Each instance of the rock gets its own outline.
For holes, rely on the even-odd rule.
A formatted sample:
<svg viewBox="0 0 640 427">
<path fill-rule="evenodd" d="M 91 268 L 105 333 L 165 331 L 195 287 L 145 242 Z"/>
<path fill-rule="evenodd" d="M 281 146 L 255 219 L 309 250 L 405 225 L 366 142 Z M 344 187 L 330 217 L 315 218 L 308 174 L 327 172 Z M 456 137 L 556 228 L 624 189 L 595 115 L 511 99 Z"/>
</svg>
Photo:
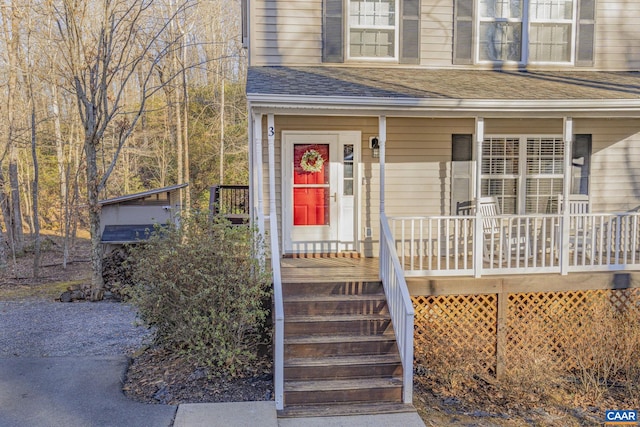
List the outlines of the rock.
<svg viewBox="0 0 640 427">
<path fill-rule="evenodd" d="M 477 410 L 469 414 L 470 416 L 474 417 L 478 417 L 482 418 L 487 417 L 491 417 L 494 415 L 490 413 L 485 411 Z"/>
<path fill-rule="evenodd" d="M 71 299 L 74 300 L 80 300 L 85 299 L 85 294 L 82 290 L 71 291 Z"/>
<path fill-rule="evenodd" d="M 68 291 L 66 291 L 62 293 L 59 298 L 61 302 L 72 302 L 72 292 Z"/>
<path fill-rule="evenodd" d="M 188 377 L 188 381 L 196 381 L 207 377 L 207 370 L 204 368 L 198 368 Z"/>
<path fill-rule="evenodd" d="M 171 400 L 173 397 L 169 391 L 168 390 L 166 385 L 164 385 L 153 395 L 154 399 L 163 404 L 168 404 Z"/>
<path fill-rule="evenodd" d="M 460 402 L 460 400 L 454 397 L 447 397 L 443 402 L 444 405 L 458 405 Z"/>
</svg>

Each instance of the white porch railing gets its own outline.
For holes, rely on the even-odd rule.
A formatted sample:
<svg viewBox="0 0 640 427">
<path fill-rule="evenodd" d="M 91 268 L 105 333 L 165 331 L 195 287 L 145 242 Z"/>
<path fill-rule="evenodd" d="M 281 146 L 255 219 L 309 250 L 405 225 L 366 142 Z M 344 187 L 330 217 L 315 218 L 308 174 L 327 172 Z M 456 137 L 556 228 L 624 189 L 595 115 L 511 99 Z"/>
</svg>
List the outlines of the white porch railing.
<svg viewBox="0 0 640 427">
<path fill-rule="evenodd" d="M 393 217 L 389 219 L 395 248 L 406 276 L 435 276 L 509 274 L 594 271 L 611 271 L 640 268 L 640 212 L 618 214 L 607 213 L 581 214 L 571 214 L 567 221 L 568 233 L 562 233 L 564 219 L 562 215 L 501 215 L 482 218 L 480 242 L 475 241 L 476 216 Z"/>
<path fill-rule="evenodd" d="M 413 378 L 413 348 L 414 312 L 412 303 L 404 276 L 403 269 L 398 258 L 388 221 L 383 212 L 381 218 L 380 258 L 379 258 L 381 278 L 383 284 L 401 358 L 403 369 L 403 403 L 412 404 Z"/>
</svg>

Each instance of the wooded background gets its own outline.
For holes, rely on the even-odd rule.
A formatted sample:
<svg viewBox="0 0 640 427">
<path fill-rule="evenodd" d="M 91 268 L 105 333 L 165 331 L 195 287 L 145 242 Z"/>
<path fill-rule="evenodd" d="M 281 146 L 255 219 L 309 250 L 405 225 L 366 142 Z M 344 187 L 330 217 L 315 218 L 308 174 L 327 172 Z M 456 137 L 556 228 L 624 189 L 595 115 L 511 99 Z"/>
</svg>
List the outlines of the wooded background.
<svg viewBox="0 0 640 427">
<path fill-rule="evenodd" d="M 99 200 L 185 182 L 190 184 L 184 203 L 186 209 L 208 206 L 208 187 L 216 183 L 243 184 L 247 183 L 247 164 L 246 107 L 244 95 L 246 64 L 241 35 L 240 0 L 3 0 L 0 4 L 0 115 L 0 203 L 3 222 L 0 237 L 0 264 L 6 267 L 8 259 L 24 248 L 26 236 L 36 236 L 35 243 L 38 252 L 41 224 L 65 237 L 65 250 L 78 229 L 90 229 L 96 252 L 99 226 Z M 99 266 L 96 253 L 92 255 L 95 283 Z M 33 271 L 37 276 L 37 259 Z"/>
</svg>

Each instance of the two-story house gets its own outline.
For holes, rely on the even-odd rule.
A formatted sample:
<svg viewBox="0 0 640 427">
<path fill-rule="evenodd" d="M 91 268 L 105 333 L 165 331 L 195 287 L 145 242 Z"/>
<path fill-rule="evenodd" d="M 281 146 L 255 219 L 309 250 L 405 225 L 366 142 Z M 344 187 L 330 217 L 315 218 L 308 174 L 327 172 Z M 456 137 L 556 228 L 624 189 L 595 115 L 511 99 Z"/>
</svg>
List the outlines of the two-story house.
<svg viewBox="0 0 640 427">
<path fill-rule="evenodd" d="M 244 40 L 248 49 L 247 99 L 249 103 L 252 203 L 260 227 L 270 233 L 273 259 L 296 254 L 354 253 L 378 259 L 388 299 L 388 282 L 403 288 L 408 277 L 469 276 L 471 281 L 496 275 L 554 274 L 560 282 L 573 274 L 640 269 L 640 226 L 636 211 L 640 204 L 640 79 L 640 2 L 623 0 L 245 0 Z M 411 290 L 411 294 L 427 289 L 424 283 Z"/>
</svg>

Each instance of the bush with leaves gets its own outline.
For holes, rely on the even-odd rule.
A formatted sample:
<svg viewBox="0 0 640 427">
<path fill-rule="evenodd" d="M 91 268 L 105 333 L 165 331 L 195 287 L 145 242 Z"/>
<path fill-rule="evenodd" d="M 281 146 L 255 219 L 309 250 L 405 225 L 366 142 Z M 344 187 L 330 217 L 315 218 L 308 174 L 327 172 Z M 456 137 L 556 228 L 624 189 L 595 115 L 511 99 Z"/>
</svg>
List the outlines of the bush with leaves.
<svg viewBox="0 0 640 427">
<path fill-rule="evenodd" d="M 184 220 L 180 228 L 170 228 L 152 236 L 147 243 L 132 249 L 133 275 L 136 285 L 129 289 L 131 300 L 138 307 L 141 319 L 156 330 L 156 344 L 191 360 L 199 365 L 211 368 L 214 373 L 235 376 L 252 373 L 251 362 L 256 359 L 259 348 L 265 336 L 265 324 L 268 314 L 267 301 L 270 294 L 269 278 L 253 255 L 262 245 L 255 232 L 250 227 L 232 226 L 223 221 L 212 221 L 205 214 L 195 214 Z"/>
</svg>

